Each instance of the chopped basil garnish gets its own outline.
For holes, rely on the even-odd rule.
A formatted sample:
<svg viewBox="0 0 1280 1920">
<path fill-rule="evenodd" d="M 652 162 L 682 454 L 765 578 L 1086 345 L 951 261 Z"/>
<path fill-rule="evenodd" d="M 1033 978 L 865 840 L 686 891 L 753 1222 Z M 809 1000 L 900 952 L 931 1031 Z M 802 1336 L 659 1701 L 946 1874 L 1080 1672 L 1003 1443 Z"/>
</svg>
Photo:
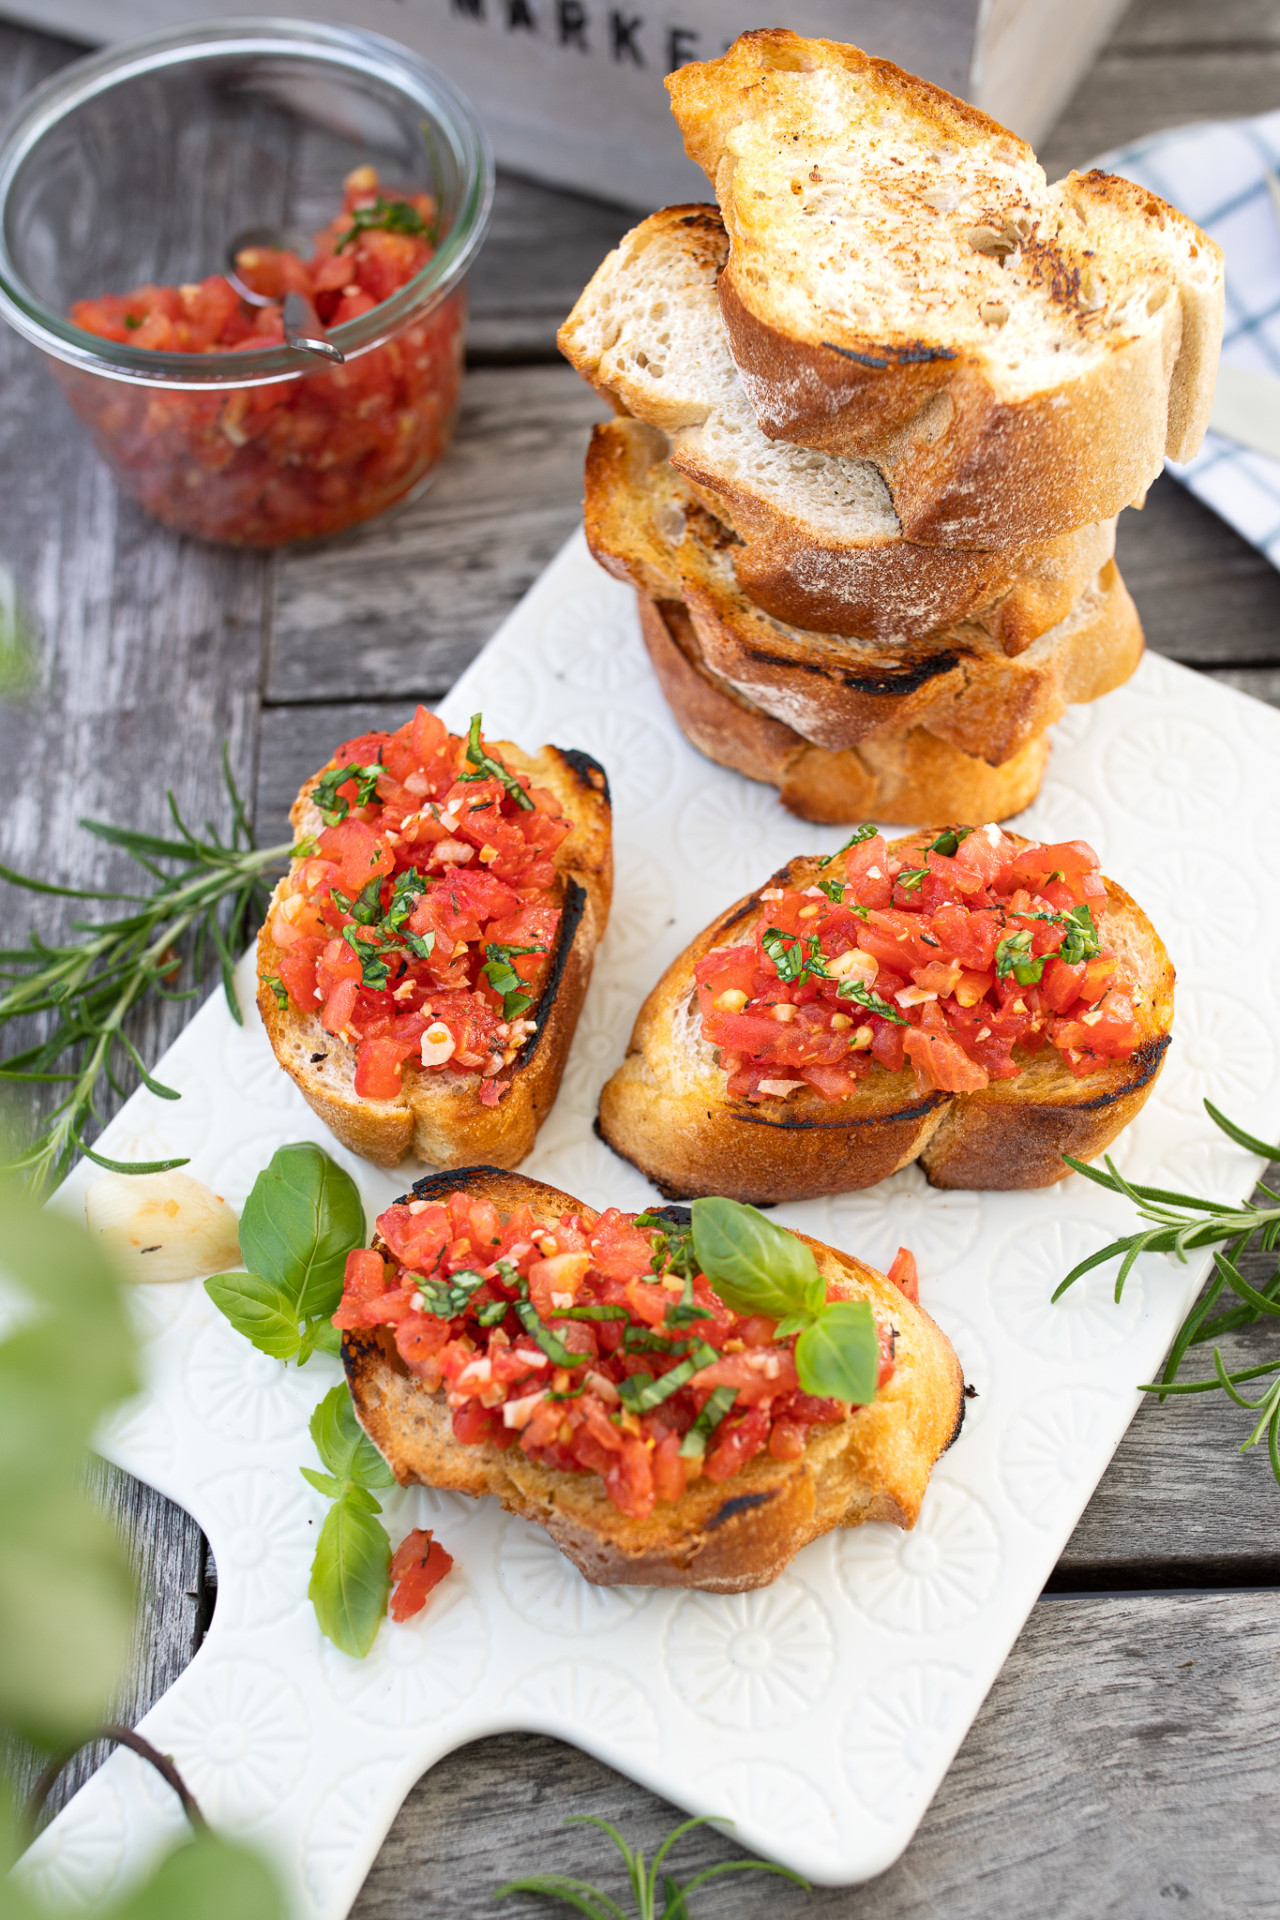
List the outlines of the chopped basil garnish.
<svg viewBox="0 0 1280 1920">
<path fill-rule="evenodd" d="M 960 843 L 974 831 L 973 826 L 947 829 L 932 843 L 930 850 L 944 856 L 953 857 L 957 852 Z"/>
<path fill-rule="evenodd" d="M 687 1459 L 701 1459 L 705 1453 L 709 1438 L 731 1409 L 736 1399 L 736 1389 L 729 1385 L 715 1388 L 680 1445 L 680 1456 Z"/>
<path fill-rule="evenodd" d="M 819 869 L 827 867 L 838 857 L 853 847 L 875 837 L 877 829 L 873 823 L 862 823 L 851 835 L 844 844 L 819 862 Z"/>
<path fill-rule="evenodd" d="M 1011 973 L 1019 985 L 1030 986 L 1039 983 L 1043 974 L 1046 956 L 1033 956 L 1031 952 L 1032 934 L 1029 929 L 1021 929 L 1003 936 L 997 944 L 995 951 L 995 971 L 998 978 L 1007 978 Z"/>
<path fill-rule="evenodd" d="M 509 1310 L 511 1303 L 505 1300 L 496 1299 L 482 1304 L 474 1310 L 474 1317 L 480 1326 L 489 1328 L 500 1324 Z"/>
<path fill-rule="evenodd" d="M 775 966 L 779 979 L 785 983 L 794 983 L 803 977 L 806 970 L 803 944 L 798 936 L 785 936 L 780 929 L 771 926 L 761 935 L 761 946 Z"/>
<path fill-rule="evenodd" d="M 840 982 L 837 992 L 837 998 L 851 1000 L 885 1020 L 906 1026 L 912 1023 L 886 1001 L 859 981 L 847 978 Z"/>
<path fill-rule="evenodd" d="M 720 1357 L 716 1350 L 701 1341 L 689 1356 L 665 1374 L 656 1378 L 643 1373 L 633 1375 L 618 1383 L 618 1392 L 623 1403 L 630 1411 L 638 1414 L 651 1410 L 668 1399 L 688 1383 L 697 1372 L 716 1363 Z"/>
<path fill-rule="evenodd" d="M 514 957 L 532 954 L 542 954 L 548 950 L 542 946 L 507 946 L 488 942 L 485 947 L 486 959 L 481 969 L 496 993 L 502 997 L 504 1020 L 511 1021 L 520 1017 L 533 1002 L 533 995 L 525 990 L 525 983 L 517 973 L 511 963 Z"/>
<path fill-rule="evenodd" d="M 460 1269 L 445 1281 L 427 1277 L 419 1281 L 417 1291 L 423 1302 L 422 1311 L 442 1319 L 453 1319 L 465 1311 L 472 1296 L 484 1283 L 483 1276 L 474 1270 Z M 505 1314 L 506 1303 L 502 1303 Z"/>
<path fill-rule="evenodd" d="M 621 1305 L 601 1303 L 590 1303 L 557 1311 L 557 1318 L 598 1322 L 627 1320 L 629 1316 L 626 1308 Z"/>
<path fill-rule="evenodd" d="M 387 989 L 389 974 L 388 959 L 379 947 L 358 938 L 354 924 L 342 928 L 342 937 L 359 960 L 361 968 L 362 985 L 373 992 Z"/>
<path fill-rule="evenodd" d="M 334 247 L 335 255 L 340 254 L 363 232 L 377 230 L 407 234 L 427 239 L 429 243 L 434 244 L 437 230 L 434 225 L 430 226 L 410 203 L 403 200 L 387 200 L 379 195 L 373 205 L 355 209 L 351 215 L 351 226 Z"/>
<path fill-rule="evenodd" d="M 846 889 L 843 883 L 831 880 L 817 882 L 820 889 L 834 904 L 841 904 Z"/>
<path fill-rule="evenodd" d="M 1092 912 L 1087 903 L 1081 903 L 1071 909 L 1067 917 L 1070 924 L 1058 956 L 1068 964 L 1073 965 L 1096 958 L 1101 951 L 1101 941 L 1094 922 Z"/>
<path fill-rule="evenodd" d="M 476 769 L 475 773 L 458 775 L 460 781 L 472 781 L 487 778 L 497 778 L 517 805 L 527 811 L 534 810 L 534 803 L 515 776 L 485 751 L 481 743 L 481 731 L 482 715 L 478 713 L 471 717 L 466 754 L 467 761 Z"/>
<path fill-rule="evenodd" d="M 644 1212 L 635 1215 L 634 1226 L 643 1231 L 654 1231 L 653 1252 L 650 1264 L 652 1271 L 658 1275 L 671 1271 L 684 1279 L 686 1299 L 692 1300 L 691 1283 L 697 1268 L 689 1227 L 656 1213 Z M 672 1316 L 670 1310 L 666 1317 L 670 1323 Z"/>
<path fill-rule="evenodd" d="M 920 887 L 923 881 L 928 876 L 929 870 L 926 866 L 912 869 L 903 869 L 897 876 L 894 883 L 895 887 L 905 892 L 910 892 Z"/>
<path fill-rule="evenodd" d="M 382 877 L 377 876 L 369 882 L 354 901 L 336 887 L 330 888 L 331 896 L 342 911 L 351 915 L 357 924 L 369 927 L 380 922 L 382 917 L 381 897 Z"/>
<path fill-rule="evenodd" d="M 365 765 L 352 763 L 331 769 L 320 777 L 311 797 L 327 826 L 336 826 L 347 819 L 352 804 L 358 807 L 366 805 L 375 797 L 378 778 L 384 770 L 381 764 Z M 338 789 L 354 780 L 358 789 L 354 803 L 338 793 Z"/>
<path fill-rule="evenodd" d="M 540 1349 L 554 1365 L 564 1368 L 572 1368 L 586 1364 L 590 1356 L 571 1352 L 544 1323 L 530 1299 L 522 1299 L 514 1303 L 515 1311 L 525 1331 L 533 1338 Z"/>
<path fill-rule="evenodd" d="M 287 1010 L 289 1003 L 289 995 L 281 980 L 277 975 L 263 975 L 265 985 L 269 987 L 275 998 L 279 1010 L 283 1012 Z"/>
</svg>

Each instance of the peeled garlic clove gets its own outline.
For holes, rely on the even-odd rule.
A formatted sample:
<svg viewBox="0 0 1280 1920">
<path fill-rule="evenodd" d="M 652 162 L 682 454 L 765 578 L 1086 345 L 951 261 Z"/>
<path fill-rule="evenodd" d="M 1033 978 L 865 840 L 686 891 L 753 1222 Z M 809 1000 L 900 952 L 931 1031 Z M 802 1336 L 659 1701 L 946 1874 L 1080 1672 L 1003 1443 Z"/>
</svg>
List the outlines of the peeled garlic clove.
<svg viewBox="0 0 1280 1920">
<path fill-rule="evenodd" d="M 199 1181 L 180 1171 L 142 1175 L 106 1174 L 94 1181 L 85 1192 L 85 1210 L 88 1229 L 103 1238 L 124 1277 L 139 1282 L 177 1282 L 241 1266 L 237 1216 L 227 1202 Z"/>
</svg>

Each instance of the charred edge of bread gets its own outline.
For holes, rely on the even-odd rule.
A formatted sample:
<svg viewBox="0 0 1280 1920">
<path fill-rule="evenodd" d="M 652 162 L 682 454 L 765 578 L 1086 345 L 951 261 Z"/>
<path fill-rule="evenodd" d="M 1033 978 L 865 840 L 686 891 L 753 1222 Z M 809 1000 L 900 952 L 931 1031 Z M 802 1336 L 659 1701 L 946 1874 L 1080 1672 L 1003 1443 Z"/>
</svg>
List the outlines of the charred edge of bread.
<svg viewBox="0 0 1280 1920">
<path fill-rule="evenodd" d="M 568 873 L 563 878 L 563 906 L 552 959 L 536 1003 L 534 1031 L 528 1036 L 513 1065 L 514 1072 L 518 1072 L 530 1063 L 538 1049 L 553 1008 L 587 903 L 587 891 Z"/>
<path fill-rule="evenodd" d="M 1150 920 L 1124 890 L 1108 879 L 1109 909 L 1140 937 L 1146 958 L 1138 977 L 1153 1028 L 1130 1056 L 1078 1081 L 1063 1062 L 1032 1055 L 1017 1080 L 997 1081 L 977 1093 L 918 1092 L 911 1068 L 892 1075 L 877 1066 L 849 1099 L 831 1103 L 806 1090 L 769 1108 L 727 1095 L 722 1077 L 714 1088 L 695 1077 L 679 1085 L 664 1070 L 666 1054 L 681 1050 L 676 1023 L 690 989 L 695 961 L 730 940 L 733 929 L 764 914 L 763 889 L 802 885 L 815 866 L 812 856 L 787 862 L 755 891 L 715 919 L 668 968 L 640 1009 L 624 1060 L 602 1090 L 596 1130 L 600 1138 L 673 1200 L 714 1191 L 755 1204 L 772 1204 L 872 1186 L 914 1160 L 933 1186 L 979 1190 L 1027 1190 L 1052 1184 L 1068 1176 L 1063 1154 L 1090 1161 L 1103 1152 L 1141 1109 L 1163 1065 L 1171 1040 L 1174 974 L 1167 952 Z M 917 833 L 890 844 L 907 857 L 924 839 Z"/>
<path fill-rule="evenodd" d="M 881 1396 L 847 1423 L 818 1429 L 798 1462 L 781 1463 L 759 1454 L 725 1487 L 700 1478 L 675 1507 L 660 1507 L 644 1522 L 623 1515 L 610 1504 L 597 1475 L 544 1469 L 515 1449 L 464 1445 L 454 1440 L 445 1393 L 426 1391 L 406 1367 L 387 1328 L 343 1332 L 342 1357 L 357 1416 L 402 1485 L 420 1482 L 475 1496 L 494 1495 L 505 1508 L 539 1524 L 587 1579 L 598 1584 L 640 1584 L 734 1593 L 770 1584 L 804 1545 L 835 1527 L 882 1519 L 906 1528 L 914 1525 L 932 1467 L 961 1431 L 964 1414 L 963 1376 L 953 1348 L 931 1318 L 865 1262 L 799 1234 L 824 1267 L 853 1278 L 899 1325 L 900 1370 Z M 593 1222 L 597 1211 L 552 1186 L 491 1166 L 474 1165 L 414 1182 L 413 1197 L 443 1202 L 455 1190 L 481 1194 L 507 1213 L 524 1203 L 553 1217 L 572 1211 Z M 687 1222 L 687 1208 L 651 1210 Z"/>
</svg>

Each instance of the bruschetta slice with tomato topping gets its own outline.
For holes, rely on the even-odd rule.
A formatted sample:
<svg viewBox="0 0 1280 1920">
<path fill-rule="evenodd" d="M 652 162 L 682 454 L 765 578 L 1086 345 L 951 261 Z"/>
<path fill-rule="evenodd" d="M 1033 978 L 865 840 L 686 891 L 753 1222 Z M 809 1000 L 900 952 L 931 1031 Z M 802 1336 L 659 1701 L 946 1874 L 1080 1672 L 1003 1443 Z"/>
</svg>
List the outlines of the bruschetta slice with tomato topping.
<svg viewBox="0 0 1280 1920">
<path fill-rule="evenodd" d="M 343 1299 L 335 1319 L 357 1416 L 400 1480 L 498 1500 L 543 1528 L 589 1581 L 738 1591 L 769 1584 L 804 1544 L 832 1529 L 877 1520 L 913 1526 L 935 1461 L 960 1430 L 964 1402 L 961 1369 L 949 1342 L 917 1302 L 914 1263 L 902 1252 L 890 1278 L 851 1256 L 782 1229 L 752 1209 L 717 1200 L 644 1214 L 594 1210 L 555 1188 L 487 1166 L 425 1178 L 379 1218 L 373 1247 L 349 1255 Z M 790 1329 L 783 1308 L 804 1299 Z M 799 1324 L 822 1331 L 808 1348 Z"/>
<path fill-rule="evenodd" d="M 762 888 L 730 907 L 674 962 L 641 1007 L 625 1059 L 603 1090 L 598 1121 L 602 1137 L 672 1197 L 713 1191 L 761 1204 L 870 1186 L 916 1159 L 934 1185 L 1015 1190 L 1052 1184 L 1069 1173 L 1063 1154 L 1090 1160 L 1103 1151 L 1146 1102 L 1170 1044 L 1175 973 L 1157 932 L 1127 892 L 1101 874 L 1097 854 L 1082 840 L 1044 846 L 991 825 L 919 832 L 889 843 L 868 824 L 836 856 L 793 859 Z"/>
<path fill-rule="evenodd" d="M 396 732 L 371 732 L 346 742 L 301 791 L 290 815 L 298 838 L 290 871 L 276 888 L 258 943 L 258 1004 L 274 1051 L 312 1108 L 345 1146 L 383 1166 L 396 1165 L 407 1152 L 438 1166 L 456 1166 L 479 1156 L 512 1166 L 529 1151 L 556 1093 L 609 911 L 612 877 L 610 805 L 605 771 L 586 754 L 547 746 L 533 756 L 507 742 L 485 741 L 477 714 L 467 736 L 452 735 L 435 715 L 421 708 Z"/>
</svg>

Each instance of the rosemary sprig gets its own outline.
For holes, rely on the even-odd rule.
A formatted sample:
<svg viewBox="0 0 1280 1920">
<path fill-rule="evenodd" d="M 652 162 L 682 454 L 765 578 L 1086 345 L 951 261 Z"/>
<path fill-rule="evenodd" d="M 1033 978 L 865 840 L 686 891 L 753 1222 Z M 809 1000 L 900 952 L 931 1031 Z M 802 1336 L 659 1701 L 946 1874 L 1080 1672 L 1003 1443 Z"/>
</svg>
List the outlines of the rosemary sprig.
<svg viewBox="0 0 1280 1920">
<path fill-rule="evenodd" d="M 659 1873 L 672 1846 L 690 1830 L 705 1824 L 732 1825 L 731 1821 L 712 1818 L 691 1819 L 677 1826 L 660 1846 L 650 1867 L 639 1849 L 631 1849 L 613 1824 L 596 1816 L 570 1816 L 563 1824 L 589 1824 L 597 1826 L 611 1838 L 624 1860 L 635 1906 L 635 1920 L 658 1920 Z M 517 1892 L 531 1892 L 562 1901 L 589 1920 L 630 1920 L 618 1902 L 589 1883 L 561 1874 L 527 1876 L 510 1882 L 495 1891 L 495 1902 Z M 691 1920 L 687 1898 L 696 1888 L 719 1875 L 740 1871 L 762 1871 L 786 1878 L 808 1890 L 809 1883 L 790 1870 L 766 1861 L 744 1859 L 722 1862 L 698 1874 L 681 1886 L 669 1872 L 663 1873 L 661 1920 Z"/>
<path fill-rule="evenodd" d="M 1184 1319 L 1175 1336 L 1160 1380 L 1140 1387 L 1163 1401 L 1167 1396 L 1222 1391 L 1239 1406 L 1260 1416 L 1240 1452 L 1259 1444 L 1266 1434 L 1272 1473 L 1280 1485 L 1280 1357 L 1231 1371 L 1226 1367 L 1219 1345 L 1213 1345 L 1214 1375 L 1186 1381 L 1179 1375 L 1190 1348 L 1217 1341 L 1225 1334 L 1268 1318 L 1280 1318 L 1280 1264 L 1260 1289 L 1251 1285 L 1239 1270 L 1242 1257 L 1254 1243 L 1263 1254 L 1273 1254 L 1280 1245 L 1280 1195 L 1259 1182 L 1259 1190 L 1275 1207 L 1231 1206 L 1189 1194 L 1127 1182 L 1107 1156 L 1104 1171 L 1064 1155 L 1068 1165 L 1102 1187 L 1131 1199 L 1148 1226 L 1101 1248 L 1074 1267 L 1054 1292 L 1055 1301 L 1083 1274 L 1114 1259 L 1120 1259 L 1114 1291 L 1118 1303 L 1134 1263 L 1145 1252 L 1168 1253 L 1184 1263 L 1190 1251 L 1214 1245 L 1215 1275 Z M 1207 1100 L 1203 1104 L 1212 1121 L 1236 1143 L 1271 1162 L 1280 1159 L 1280 1146 L 1265 1143 L 1238 1126 Z M 1276 1375 L 1257 1401 L 1238 1392 L 1240 1384 Z M 1239 1302 L 1218 1307 L 1225 1295 Z"/>
<path fill-rule="evenodd" d="M 0 866 L 0 878 L 31 892 L 102 903 L 123 902 L 131 909 L 112 919 L 72 922 L 72 938 L 50 943 L 33 929 L 25 946 L 0 950 L 0 1031 L 23 1016 L 51 1015 L 46 1037 L 0 1065 L 0 1081 L 29 1085 L 53 1084 L 66 1088 L 42 1131 L 8 1167 L 22 1173 L 37 1194 L 61 1178 L 80 1152 L 113 1172 L 159 1172 L 185 1164 L 183 1159 L 122 1164 L 96 1153 L 86 1144 L 85 1131 L 103 1119 L 99 1107 L 104 1084 L 123 1098 L 120 1074 L 132 1066 L 148 1089 L 163 1099 L 178 1099 L 177 1092 L 154 1078 L 125 1029 L 126 1018 L 147 991 L 172 1000 L 197 997 L 209 953 L 216 957 L 231 1013 L 242 1021 L 233 981 L 234 962 L 267 904 L 263 875 L 286 864 L 297 849 L 288 844 L 262 849 L 257 845 L 223 747 L 223 774 L 231 804 L 232 830 L 227 841 L 209 824 L 203 840 L 186 827 L 171 791 L 167 798 L 177 837 L 167 838 L 88 819 L 79 823 L 101 840 L 124 851 L 154 882 L 147 891 L 127 892 L 62 887 Z M 190 936 L 193 985 L 181 990 L 173 984 L 184 962 L 179 943 Z"/>
</svg>

